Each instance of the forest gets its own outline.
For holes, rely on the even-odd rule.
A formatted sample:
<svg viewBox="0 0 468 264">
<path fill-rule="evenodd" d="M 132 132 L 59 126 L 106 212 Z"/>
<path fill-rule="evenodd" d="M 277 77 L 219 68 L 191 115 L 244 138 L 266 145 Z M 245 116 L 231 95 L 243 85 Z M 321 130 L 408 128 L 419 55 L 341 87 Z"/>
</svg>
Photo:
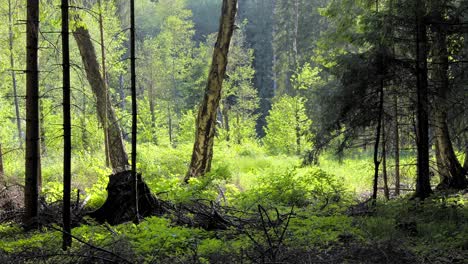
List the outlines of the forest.
<svg viewBox="0 0 468 264">
<path fill-rule="evenodd" d="M 0 263 L 410 263 L 468 263 L 468 0 L 0 0 Z"/>
</svg>

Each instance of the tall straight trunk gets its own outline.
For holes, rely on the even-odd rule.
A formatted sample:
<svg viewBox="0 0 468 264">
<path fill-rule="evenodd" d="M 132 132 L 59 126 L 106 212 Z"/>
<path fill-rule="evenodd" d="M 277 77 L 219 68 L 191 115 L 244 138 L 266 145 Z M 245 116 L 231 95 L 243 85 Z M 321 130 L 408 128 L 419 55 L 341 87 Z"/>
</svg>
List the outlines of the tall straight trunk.
<svg viewBox="0 0 468 264">
<path fill-rule="evenodd" d="M 155 109 L 154 83 L 152 79 L 149 88 L 149 104 L 151 120 L 151 124 L 153 139 L 154 144 L 158 145 L 158 138 L 156 135 L 156 118 Z"/>
<path fill-rule="evenodd" d="M 17 89 L 17 84 L 15 68 L 14 53 L 13 49 L 14 45 L 13 30 L 13 13 L 12 7 L 11 0 L 8 0 L 8 9 L 9 31 L 9 43 L 10 61 L 11 73 L 13 93 L 15 110 L 18 139 L 20 148 L 22 148 L 23 137 L 22 134 L 21 119 L 20 115 L 18 98 Z"/>
<path fill-rule="evenodd" d="M 465 150 L 465 156 L 464 163 L 463 167 L 466 172 L 468 172 L 468 142 L 465 142 L 466 145 Z"/>
<path fill-rule="evenodd" d="M 427 56 L 428 50 L 427 27 L 424 21 L 426 10 L 426 5 L 424 1 L 418 0 L 416 2 L 416 59 L 417 95 L 417 131 L 416 135 L 417 147 L 417 168 L 416 191 L 414 196 L 421 199 L 427 198 L 432 192 L 430 184 L 429 169 L 429 152 L 428 111 L 429 107 L 428 96 L 428 79 Z"/>
<path fill-rule="evenodd" d="M 395 94 L 393 100 L 394 98 L 394 136 L 395 136 L 394 140 L 395 172 L 395 195 L 398 196 L 400 195 L 400 137 L 399 132 L 398 111 L 398 98 L 397 94 Z"/>
<path fill-rule="evenodd" d="M 226 131 L 226 141 L 230 142 L 230 124 L 229 115 L 229 111 L 231 107 L 228 101 L 226 100 L 224 100 L 224 102 L 222 110 L 222 114 L 223 124 Z"/>
<path fill-rule="evenodd" d="M 172 116 L 172 112 L 170 107 L 170 103 L 168 101 L 167 105 L 168 123 L 168 128 L 169 138 L 170 146 L 174 147 L 173 136 Z"/>
<path fill-rule="evenodd" d="M 4 167 L 3 160 L 3 154 L 2 145 L 0 141 L 0 187 L 2 187 L 5 183 L 6 182 L 5 179 Z"/>
<path fill-rule="evenodd" d="M 465 171 L 456 157 L 450 137 L 447 121 L 448 94 L 450 93 L 450 88 L 448 76 L 449 64 L 447 42 L 447 33 L 441 25 L 435 25 L 432 27 L 434 30 L 433 53 L 434 66 L 433 64 L 433 71 L 434 84 L 436 88 L 436 104 L 434 116 L 435 120 L 435 128 L 438 172 L 440 177 L 440 183 L 438 188 L 443 189 L 449 188 L 458 189 L 463 189 L 467 187 L 468 183 L 465 176 Z M 436 21 L 443 21 L 443 11 L 438 9 Z"/>
<path fill-rule="evenodd" d="M 373 188 L 372 201 L 374 205 L 376 203 L 378 188 L 378 180 L 380 161 L 378 157 L 380 140 L 382 124 L 383 115 L 384 93 L 384 81 L 382 75 L 380 80 L 379 101 L 379 108 L 376 132 L 376 135 L 374 147 L 374 155 L 373 159 L 374 163 L 374 171 Z"/>
<path fill-rule="evenodd" d="M 39 114 L 39 82 L 38 59 L 38 53 L 39 13 L 39 0 L 27 0 L 26 44 L 26 125 L 26 149 L 25 172 L 25 186 L 24 190 L 25 208 L 25 212 L 23 220 L 25 226 L 31 226 L 35 222 L 38 215 L 38 204 L 39 188 L 38 183 L 40 175 L 40 132 L 39 125 L 40 121 Z"/>
<path fill-rule="evenodd" d="M 97 100 L 97 107 L 98 119 L 102 126 L 105 127 L 105 120 L 108 120 L 109 154 L 112 169 L 116 172 L 126 170 L 128 166 L 128 156 L 126 152 L 121 130 L 118 120 L 111 102 L 109 93 L 106 92 L 106 87 L 105 82 L 100 73 L 100 69 L 95 50 L 88 30 L 86 27 L 79 25 L 72 34 L 77 43 L 84 66 L 87 76 L 88 81 Z M 81 19 L 75 15 L 76 21 Z"/>
<path fill-rule="evenodd" d="M 136 164 L 137 162 L 137 119 L 138 113 L 137 104 L 136 81 L 136 49 L 135 44 L 136 40 L 135 29 L 135 0 L 130 0 L 130 42 L 131 80 L 131 88 L 132 110 L 132 138 L 131 143 L 132 147 L 131 160 L 131 168 L 132 178 L 134 182 L 133 187 L 133 196 L 135 200 L 135 220 L 138 224 L 139 221 L 138 196 L 138 181 Z"/>
<path fill-rule="evenodd" d="M 108 88 L 107 72 L 106 63 L 105 43 L 104 34 L 104 26 L 102 14 L 103 11 L 102 8 L 101 0 L 97 0 L 99 10 L 98 17 L 99 25 L 100 39 L 101 59 L 102 73 L 102 77 L 104 81 L 106 95 L 105 98 L 108 98 L 107 94 L 109 89 Z M 105 161 L 106 166 L 109 167 L 110 165 L 110 157 L 109 140 L 109 136 L 107 132 L 108 130 L 108 118 L 105 114 L 104 127 L 104 136 L 105 156 L 106 160 Z M 107 107 L 107 102 L 105 104 Z M 105 112 L 107 113 L 107 108 Z"/>
<path fill-rule="evenodd" d="M 297 103 L 298 98 L 295 101 L 295 125 L 296 143 L 296 154 L 299 155 L 301 154 L 301 132 L 300 125 L 301 121 L 299 117 L 299 107 Z"/>
<path fill-rule="evenodd" d="M 214 139 L 217 116 L 217 110 L 219 106 L 219 102 L 221 97 L 222 85 L 225 74 L 228 61 L 228 56 L 229 48 L 234 29 L 235 20 L 237 9 L 237 0 L 223 0 L 219 30 L 216 43 L 214 48 L 212 62 L 203 101 L 199 109 L 196 127 L 196 135 L 191 162 L 185 181 L 188 181 L 190 177 L 196 177 L 201 176 L 210 171 L 213 152 Z"/>
<path fill-rule="evenodd" d="M 62 24 L 62 47 L 63 65 L 62 63 L 63 71 L 63 119 L 64 141 L 63 188 L 63 206 L 62 211 L 63 215 L 63 234 L 62 249 L 65 250 L 70 247 L 72 242 L 71 231 L 71 209 L 70 205 L 71 193 L 71 118 L 70 100 L 71 98 L 70 83 L 70 62 L 69 39 L 69 5 L 68 0 L 61 0 Z"/>
<path fill-rule="evenodd" d="M 382 141 L 383 139 L 382 146 L 382 164 L 383 168 L 382 169 L 383 173 L 384 187 L 384 195 L 387 200 L 389 199 L 389 190 L 388 183 L 387 164 L 387 148 L 386 150 L 387 142 L 387 138 L 385 121 L 383 118 L 382 123 L 383 123 L 382 136 Z"/>
</svg>

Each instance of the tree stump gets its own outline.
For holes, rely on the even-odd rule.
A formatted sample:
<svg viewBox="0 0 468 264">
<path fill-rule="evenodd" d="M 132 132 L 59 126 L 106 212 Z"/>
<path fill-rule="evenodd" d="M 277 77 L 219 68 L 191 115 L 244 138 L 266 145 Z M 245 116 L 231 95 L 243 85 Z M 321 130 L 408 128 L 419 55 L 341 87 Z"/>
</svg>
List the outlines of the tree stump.
<svg viewBox="0 0 468 264">
<path fill-rule="evenodd" d="M 108 196 L 104 204 L 97 210 L 88 214 L 99 222 L 107 222 L 111 225 L 116 225 L 125 222 L 139 220 L 138 218 L 153 215 L 162 215 L 165 211 L 161 203 L 151 192 L 148 186 L 142 179 L 141 174 L 137 174 L 138 182 L 137 190 L 138 196 L 138 215 L 137 215 L 135 206 L 134 181 L 132 177 L 131 171 L 124 171 L 109 176 L 109 182 L 107 188 Z"/>
</svg>

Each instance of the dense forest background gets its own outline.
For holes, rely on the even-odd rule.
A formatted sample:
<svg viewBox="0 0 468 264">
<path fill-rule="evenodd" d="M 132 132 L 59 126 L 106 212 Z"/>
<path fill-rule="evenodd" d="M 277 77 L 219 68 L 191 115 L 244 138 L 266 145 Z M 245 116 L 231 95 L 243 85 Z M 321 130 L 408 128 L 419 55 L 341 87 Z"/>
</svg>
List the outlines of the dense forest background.
<svg viewBox="0 0 468 264">
<path fill-rule="evenodd" d="M 46 1 L 0 0 L 0 263 L 12 263 L 162 263 L 464 263 L 468 257 L 467 173 L 468 169 L 468 0 L 153 0 L 98 0 Z M 33 46 L 36 32 L 38 57 L 32 58 Z M 64 9 L 69 11 L 68 25 L 64 28 Z M 67 186 L 67 167 L 70 171 L 71 186 Z M 69 68 L 68 86 L 64 73 Z M 64 91 L 69 86 L 69 102 Z"/>
</svg>

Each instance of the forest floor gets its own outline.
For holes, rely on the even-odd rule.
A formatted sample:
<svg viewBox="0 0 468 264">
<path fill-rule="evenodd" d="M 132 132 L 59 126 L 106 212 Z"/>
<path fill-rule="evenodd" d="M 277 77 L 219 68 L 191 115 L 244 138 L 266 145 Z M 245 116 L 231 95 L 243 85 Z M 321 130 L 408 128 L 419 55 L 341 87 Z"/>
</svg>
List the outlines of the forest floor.
<svg viewBox="0 0 468 264">
<path fill-rule="evenodd" d="M 103 204 L 106 198 L 106 188 L 109 171 L 102 167 L 103 162 L 91 155 L 74 159 L 74 211 L 77 221 L 73 230 L 73 246 L 66 251 L 61 251 L 60 202 L 61 195 L 60 157 L 51 157 L 44 161 L 42 212 L 43 225 L 37 229 L 25 232 L 19 223 L 21 211 L 21 194 L 19 185 L 0 192 L 0 263 L 468 263 L 468 225 L 467 192 L 444 194 L 438 193 L 423 202 L 409 199 L 409 193 L 387 201 L 380 197 L 375 208 L 364 202 L 369 196 L 373 169 L 371 159 L 364 153 L 352 153 L 340 161 L 329 155 L 322 156 L 319 167 L 301 167 L 299 158 L 292 156 L 272 156 L 265 154 L 262 148 L 253 144 L 240 147 L 217 146 L 212 172 L 203 179 L 196 179 L 182 185 L 190 146 L 180 146 L 176 149 L 168 148 L 155 150 L 153 146 L 141 146 L 139 167 L 144 179 L 157 199 L 171 205 L 172 211 L 163 215 L 146 217 L 138 224 L 131 222 L 114 225 L 102 224 L 85 215 Z M 413 188 L 414 164 L 409 155 L 402 158 L 402 180 L 408 190 Z M 211 221 L 216 213 L 219 217 L 214 221 L 225 221 L 224 225 L 196 225 L 201 211 L 208 217 L 203 221 Z M 21 176 L 21 171 L 16 171 L 9 179 L 9 186 L 15 186 L 15 173 Z M 17 165 L 13 159 L 6 163 L 10 172 Z M 12 204 L 5 203 L 5 195 L 14 198 Z"/>
</svg>

